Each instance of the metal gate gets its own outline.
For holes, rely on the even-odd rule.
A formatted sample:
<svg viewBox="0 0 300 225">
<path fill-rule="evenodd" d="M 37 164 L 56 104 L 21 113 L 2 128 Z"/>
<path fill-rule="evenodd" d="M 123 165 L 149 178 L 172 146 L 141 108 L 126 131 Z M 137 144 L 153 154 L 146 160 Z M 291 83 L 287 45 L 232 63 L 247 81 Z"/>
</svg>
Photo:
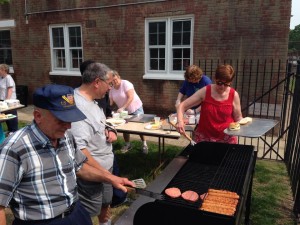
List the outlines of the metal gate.
<svg viewBox="0 0 300 225">
<path fill-rule="evenodd" d="M 295 73 L 294 85 L 293 98 L 291 109 L 290 125 L 289 126 L 288 135 L 285 154 L 284 159 L 289 175 L 291 182 L 291 186 L 293 194 L 294 200 L 294 210 L 295 214 L 299 219 L 300 207 L 300 185 L 299 187 L 300 176 L 300 131 L 299 127 L 300 123 L 300 64 L 298 60 L 296 75 Z"/>
</svg>

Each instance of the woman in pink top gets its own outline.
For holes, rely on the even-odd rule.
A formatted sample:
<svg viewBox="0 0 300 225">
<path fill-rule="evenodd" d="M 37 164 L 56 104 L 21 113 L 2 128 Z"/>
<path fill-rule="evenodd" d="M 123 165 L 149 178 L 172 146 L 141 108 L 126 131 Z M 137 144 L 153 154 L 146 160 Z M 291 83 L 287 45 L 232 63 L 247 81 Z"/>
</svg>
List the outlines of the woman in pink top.
<svg viewBox="0 0 300 225">
<path fill-rule="evenodd" d="M 109 93 L 110 105 L 116 104 L 118 108 L 117 112 L 121 112 L 125 110 L 127 110 L 129 115 L 145 114 L 144 113 L 143 108 L 143 104 L 141 100 L 135 91 L 132 83 L 126 80 L 122 80 L 120 76 L 117 71 L 113 71 L 113 86 Z M 130 134 L 125 134 L 124 132 L 123 136 L 125 141 L 125 145 L 121 150 L 122 153 L 125 153 L 131 149 L 132 147 L 130 143 Z M 140 134 L 140 137 L 143 142 L 142 152 L 145 154 L 149 153 L 148 152 L 148 147 L 144 136 Z"/>
<path fill-rule="evenodd" d="M 238 93 L 234 89 L 230 87 L 234 76 L 234 69 L 229 65 L 219 65 L 216 70 L 214 79 L 216 83 L 207 86 L 199 90 L 193 95 L 180 104 L 177 110 L 177 130 L 181 133 L 185 132 L 184 128 L 183 115 L 185 111 L 195 105 L 201 104 L 201 114 L 199 123 L 194 133 L 194 138 L 196 142 L 207 141 L 229 143 L 233 144 L 238 142 L 236 136 L 230 136 L 224 133 L 224 130 L 228 127 L 230 123 L 238 121 L 242 119 L 240 100 Z"/>
</svg>

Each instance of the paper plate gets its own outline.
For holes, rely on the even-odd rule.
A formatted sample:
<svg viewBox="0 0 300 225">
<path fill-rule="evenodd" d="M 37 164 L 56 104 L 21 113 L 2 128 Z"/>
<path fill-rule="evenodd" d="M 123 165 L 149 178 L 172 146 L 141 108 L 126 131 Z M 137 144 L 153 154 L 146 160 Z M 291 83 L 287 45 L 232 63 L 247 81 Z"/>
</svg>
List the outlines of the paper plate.
<svg viewBox="0 0 300 225">
<path fill-rule="evenodd" d="M 150 130 L 157 130 L 161 128 L 161 125 L 157 126 L 153 124 L 149 123 L 151 124 L 147 124 L 144 128 Z"/>
<path fill-rule="evenodd" d="M 110 123 L 114 126 L 118 126 L 124 124 L 125 124 L 126 121 L 124 119 L 116 118 L 112 118 L 108 119 L 105 121 Z"/>
</svg>

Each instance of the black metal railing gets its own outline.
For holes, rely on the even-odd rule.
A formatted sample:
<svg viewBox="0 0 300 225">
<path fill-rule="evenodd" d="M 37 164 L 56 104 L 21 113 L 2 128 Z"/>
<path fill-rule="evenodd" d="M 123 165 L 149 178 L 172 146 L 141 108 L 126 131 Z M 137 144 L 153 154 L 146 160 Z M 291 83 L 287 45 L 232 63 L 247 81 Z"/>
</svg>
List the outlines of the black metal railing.
<svg viewBox="0 0 300 225">
<path fill-rule="evenodd" d="M 288 63 L 288 60 L 284 61 L 266 60 L 226 60 L 204 60 L 199 60 L 199 65 L 206 75 L 212 78 L 217 65 L 222 64 L 230 64 L 235 68 L 236 75 L 232 86 L 236 89 L 240 96 L 243 116 L 248 116 L 256 118 L 265 118 L 279 121 L 278 125 L 263 136 L 263 137 L 255 139 L 251 138 L 239 138 L 239 144 L 241 143 L 254 145 L 258 151 L 258 157 L 279 160 L 283 160 L 285 151 L 286 137 L 290 124 L 289 123 L 291 114 L 290 110 L 293 98 L 292 89 L 294 87 L 295 73 L 292 72 L 292 65 Z"/>
</svg>

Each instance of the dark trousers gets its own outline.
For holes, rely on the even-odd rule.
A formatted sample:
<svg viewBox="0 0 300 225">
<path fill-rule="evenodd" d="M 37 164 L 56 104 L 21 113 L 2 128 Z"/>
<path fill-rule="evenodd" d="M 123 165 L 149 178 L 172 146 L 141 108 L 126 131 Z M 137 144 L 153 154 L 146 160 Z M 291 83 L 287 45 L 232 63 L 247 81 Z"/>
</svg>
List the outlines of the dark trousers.
<svg viewBox="0 0 300 225">
<path fill-rule="evenodd" d="M 6 122 L 8 130 L 8 132 L 14 132 L 18 130 L 18 117 L 16 117 L 16 118 L 8 120 Z M 12 114 L 16 116 L 17 116 L 17 110 L 14 110 L 6 112 L 6 114 Z"/>
<path fill-rule="evenodd" d="M 78 201 L 72 213 L 67 216 L 63 218 L 56 218 L 52 219 L 35 221 L 33 220 L 29 221 L 25 221 L 15 218 L 15 219 L 12 224 L 13 225 L 92 225 L 92 221 L 91 218 L 88 213 L 85 209 L 80 203 L 79 201 Z"/>
</svg>

